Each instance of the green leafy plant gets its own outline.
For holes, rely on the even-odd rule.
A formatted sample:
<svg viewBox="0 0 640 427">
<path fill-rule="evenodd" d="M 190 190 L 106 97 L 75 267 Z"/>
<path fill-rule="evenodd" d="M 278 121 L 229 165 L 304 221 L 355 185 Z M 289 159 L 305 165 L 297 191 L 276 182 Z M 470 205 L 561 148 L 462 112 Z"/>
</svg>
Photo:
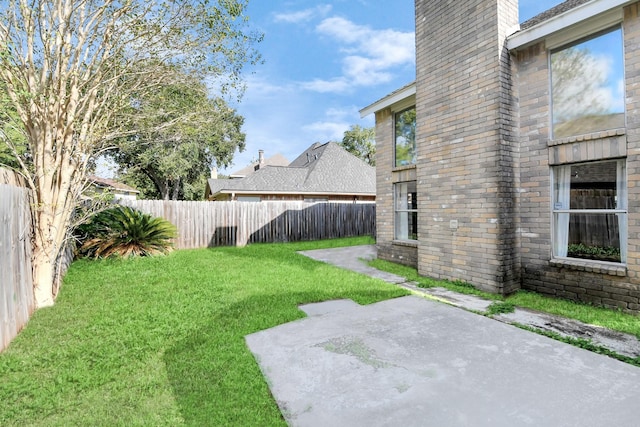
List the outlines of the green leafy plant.
<svg viewBox="0 0 640 427">
<path fill-rule="evenodd" d="M 87 223 L 79 227 L 76 233 L 81 243 L 78 253 L 80 257 L 98 258 L 144 256 L 164 254 L 171 251 L 173 247 L 171 240 L 176 237 L 177 231 L 174 225 L 164 219 L 151 216 L 131 208 L 121 206 L 98 213 Z"/>
<path fill-rule="evenodd" d="M 568 255 L 571 257 L 598 259 L 620 260 L 620 252 L 619 248 L 609 246 L 605 247 L 599 246 L 589 246 L 582 243 L 576 244 L 568 244 Z"/>
</svg>

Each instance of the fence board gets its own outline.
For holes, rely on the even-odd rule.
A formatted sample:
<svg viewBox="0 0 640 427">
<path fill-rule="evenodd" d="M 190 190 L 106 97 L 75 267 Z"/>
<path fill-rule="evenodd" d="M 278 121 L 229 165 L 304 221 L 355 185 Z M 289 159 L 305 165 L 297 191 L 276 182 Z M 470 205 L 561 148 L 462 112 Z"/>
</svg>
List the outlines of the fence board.
<svg viewBox="0 0 640 427">
<path fill-rule="evenodd" d="M 33 295 L 31 261 L 31 224 L 29 202 L 29 194 L 27 189 L 9 185 L 0 184 L 0 240 L 0 351 L 7 347 L 11 341 L 25 325 L 35 308 Z"/>
<path fill-rule="evenodd" d="M 270 242 L 284 242 L 368 235 L 375 236 L 375 204 L 371 203 L 356 204 L 346 203 L 309 203 L 298 201 L 238 202 L 198 202 L 147 200 L 121 200 L 117 203 L 135 208 L 143 212 L 166 219 L 178 227 L 178 236 L 175 242 L 176 248 L 181 249 L 220 246 L 243 246 L 249 243 Z"/>
</svg>

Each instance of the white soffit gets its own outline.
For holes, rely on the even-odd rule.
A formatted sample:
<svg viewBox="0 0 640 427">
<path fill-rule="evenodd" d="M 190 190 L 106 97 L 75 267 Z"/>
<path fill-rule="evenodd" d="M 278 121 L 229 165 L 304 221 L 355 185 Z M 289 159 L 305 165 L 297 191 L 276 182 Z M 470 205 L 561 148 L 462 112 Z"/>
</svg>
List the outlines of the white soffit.
<svg viewBox="0 0 640 427">
<path fill-rule="evenodd" d="M 542 22 L 530 28 L 515 33 L 508 37 L 507 48 L 511 50 L 522 48 L 537 42 L 543 39 L 547 39 L 547 48 L 553 48 L 612 26 L 621 22 L 623 17 L 623 6 L 633 3 L 637 0 L 595 0 L 579 6 Z"/>
<path fill-rule="evenodd" d="M 416 94 L 416 86 L 414 82 L 396 91 L 366 107 L 360 110 L 360 115 L 362 119 L 372 113 L 376 112 L 400 102 Z"/>
</svg>

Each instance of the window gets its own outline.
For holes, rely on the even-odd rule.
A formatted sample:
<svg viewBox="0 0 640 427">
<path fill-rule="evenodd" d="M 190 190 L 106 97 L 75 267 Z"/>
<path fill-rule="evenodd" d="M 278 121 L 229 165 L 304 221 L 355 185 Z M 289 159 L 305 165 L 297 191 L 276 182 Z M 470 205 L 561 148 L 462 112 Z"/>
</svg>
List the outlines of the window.
<svg viewBox="0 0 640 427">
<path fill-rule="evenodd" d="M 580 258 L 622 263 L 626 263 L 627 195 L 625 160 L 613 160 L 570 165 L 557 166 L 552 169 L 554 238 L 553 245 L 553 256 L 558 257 Z"/>
<path fill-rule="evenodd" d="M 416 122 L 416 110 L 414 106 L 401 112 L 395 114 L 395 166 L 398 167 L 415 164 L 416 162 L 416 144 L 415 140 Z"/>
<path fill-rule="evenodd" d="M 398 183 L 394 185 L 395 201 L 395 240 L 417 240 L 417 204 L 416 181 Z"/>
<path fill-rule="evenodd" d="M 551 52 L 552 120 L 553 138 L 560 138 L 625 127 L 623 45 L 621 28 L 617 27 L 600 33 L 586 40 L 580 41 Z"/>
</svg>

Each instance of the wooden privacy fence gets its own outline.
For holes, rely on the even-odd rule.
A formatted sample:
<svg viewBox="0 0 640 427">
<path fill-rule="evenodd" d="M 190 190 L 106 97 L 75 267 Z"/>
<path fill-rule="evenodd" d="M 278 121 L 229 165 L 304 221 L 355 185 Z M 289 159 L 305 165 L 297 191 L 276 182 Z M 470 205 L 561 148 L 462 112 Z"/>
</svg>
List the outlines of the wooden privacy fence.
<svg viewBox="0 0 640 427">
<path fill-rule="evenodd" d="M 119 200 L 119 204 L 129 206 L 151 215 L 161 217 L 173 223 L 178 229 L 178 237 L 175 243 L 177 249 L 210 247 L 217 246 L 243 246 L 249 243 L 266 242 L 281 242 L 323 239 L 354 236 L 375 235 L 375 203 L 356 204 L 350 203 L 309 203 L 294 201 L 242 202 L 202 202 L 139 200 Z"/>
<path fill-rule="evenodd" d="M 581 243 L 588 246 L 609 247 L 620 247 L 618 215 L 614 214 L 584 214 L 572 214 L 570 218 L 569 231 L 569 243 Z M 571 191 L 571 209 L 615 209 L 616 205 L 616 189 L 575 189 Z"/>
<path fill-rule="evenodd" d="M 7 172 L 0 169 L 0 336 L 0 351 L 7 347 L 10 342 L 26 324 L 35 308 L 32 281 L 31 254 L 31 222 L 29 189 L 6 184 L 9 180 L 4 176 Z"/>
</svg>

